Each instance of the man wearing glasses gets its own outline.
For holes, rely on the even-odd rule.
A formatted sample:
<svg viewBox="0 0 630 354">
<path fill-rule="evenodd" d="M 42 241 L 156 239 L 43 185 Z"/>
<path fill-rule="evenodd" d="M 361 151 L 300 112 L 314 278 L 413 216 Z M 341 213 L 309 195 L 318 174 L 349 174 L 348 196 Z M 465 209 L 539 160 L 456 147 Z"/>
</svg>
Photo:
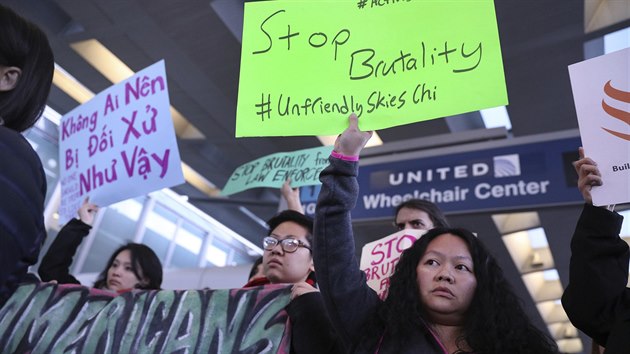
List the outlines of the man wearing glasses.
<svg viewBox="0 0 630 354">
<path fill-rule="evenodd" d="M 298 212 L 291 210 L 285 210 L 269 220 L 269 235 L 263 239 L 263 247 L 265 251 L 263 255 L 263 265 L 264 273 L 271 283 L 297 283 L 306 282 L 314 269 L 311 246 L 313 238 L 312 234 L 313 224 L 312 219 Z"/>
<path fill-rule="evenodd" d="M 291 324 L 291 353 L 299 354 L 310 353 L 345 353 L 341 343 L 333 328 L 325 308 L 321 295 L 316 287 L 315 273 L 311 247 L 313 239 L 313 222 L 311 218 L 293 210 L 285 210 L 268 220 L 269 231 L 267 236 L 263 239 L 264 252 L 262 261 L 264 277 L 251 280 L 244 288 L 268 284 L 284 283 L 293 284 L 290 304 L 286 308 Z"/>
</svg>

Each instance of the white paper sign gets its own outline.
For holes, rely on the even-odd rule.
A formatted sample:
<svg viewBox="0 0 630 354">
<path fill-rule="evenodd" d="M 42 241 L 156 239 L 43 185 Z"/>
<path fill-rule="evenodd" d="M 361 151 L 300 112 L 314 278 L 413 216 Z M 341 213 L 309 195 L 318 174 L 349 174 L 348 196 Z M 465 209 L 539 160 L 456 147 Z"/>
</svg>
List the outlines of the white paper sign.
<svg viewBox="0 0 630 354">
<path fill-rule="evenodd" d="M 381 298 L 385 296 L 389 283 L 389 276 L 393 274 L 396 265 L 402 252 L 409 247 L 427 231 L 425 230 L 405 229 L 383 238 L 366 244 L 362 249 L 360 264 L 360 269 L 364 271 L 367 277 L 367 284 L 378 293 Z"/>
<path fill-rule="evenodd" d="M 593 188 L 591 193 L 594 205 L 598 206 L 630 202 L 630 48 L 585 61 L 569 66 L 569 70 L 581 137 L 586 156 L 590 157 L 597 163 L 603 179 L 603 186 Z"/>
<path fill-rule="evenodd" d="M 127 80 L 112 86 L 61 118 L 59 139 L 60 157 L 61 204 L 59 209 L 60 223 L 64 223 L 75 215 L 84 198 L 90 196 L 90 201 L 101 206 L 106 206 L 120 201 L 184 182 L 179 153 L 171 115 L 164 61 L 160 61 L 146 68 Z"/>
</svg>

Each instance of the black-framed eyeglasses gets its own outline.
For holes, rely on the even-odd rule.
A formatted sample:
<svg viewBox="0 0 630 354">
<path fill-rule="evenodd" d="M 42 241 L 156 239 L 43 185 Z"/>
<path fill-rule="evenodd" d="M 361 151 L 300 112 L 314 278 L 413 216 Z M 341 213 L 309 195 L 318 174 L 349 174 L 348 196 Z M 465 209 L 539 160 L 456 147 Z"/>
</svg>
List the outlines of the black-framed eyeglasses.
<svg viewBox="0 0 630 354">
<path fill-rule="evenodd" d="M 312 253 L 312 249 L 303 242 L 303 241 L 291 238 L 286 238 L 282 240 L 279 240 L 274 237 L 268 236 L 263 239 L 263 249 L 271 251 L 279 242 L 284 252 L 291 253 L 295 252 L 300 247 L 306 248 Z"/>
</svg>

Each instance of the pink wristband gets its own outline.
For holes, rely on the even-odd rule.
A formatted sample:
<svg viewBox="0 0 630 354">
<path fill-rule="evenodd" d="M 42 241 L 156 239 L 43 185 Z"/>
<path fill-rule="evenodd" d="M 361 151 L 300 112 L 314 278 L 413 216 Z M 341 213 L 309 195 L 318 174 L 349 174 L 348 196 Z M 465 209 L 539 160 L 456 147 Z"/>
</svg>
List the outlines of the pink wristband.
<svg viewBox="0 0 630 354">
<path fill-rule="evenodd" d="M 331 153 L 331 156 L 345 161 L 350 161 L 354 162 L 359 161 L 359 156 L 350 156 L 344 155 L 333 150 Z"/>
</svg>

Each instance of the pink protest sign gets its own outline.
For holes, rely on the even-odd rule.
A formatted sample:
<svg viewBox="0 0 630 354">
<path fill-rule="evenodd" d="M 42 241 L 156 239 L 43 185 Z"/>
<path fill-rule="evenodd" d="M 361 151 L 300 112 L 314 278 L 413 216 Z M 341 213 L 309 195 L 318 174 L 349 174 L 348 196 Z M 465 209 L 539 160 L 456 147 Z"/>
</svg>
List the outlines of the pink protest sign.
<svg viewBox="0 0 630 354">
<path fill-rule="evenodd" d="M 381 298 L 385 297 L 389 282 L 389 276 L 393 274 L 394 269 L 403 251 L 409 247 L 427 231 L 425 230 L 406 229 L 367 244 L 362 249 L 360 267 L 365 273 L 367 278 L 367 284 L 378 293 Z"/>
<path fill-rule="evenodd" d="M 60 157 L 61 204 L 59 209 L 60 223 L 64 223 L 75 215 L 83 199 L 89 195 L 91 202 L 104 206 L 184 182 L 177 143 L 171 115 L 164 61 L 160 61 L 142 70 L 132 77 L 105 90 L 89 101 L 68 113 L 61 119 L 59 139 Z"/>
</svg>

